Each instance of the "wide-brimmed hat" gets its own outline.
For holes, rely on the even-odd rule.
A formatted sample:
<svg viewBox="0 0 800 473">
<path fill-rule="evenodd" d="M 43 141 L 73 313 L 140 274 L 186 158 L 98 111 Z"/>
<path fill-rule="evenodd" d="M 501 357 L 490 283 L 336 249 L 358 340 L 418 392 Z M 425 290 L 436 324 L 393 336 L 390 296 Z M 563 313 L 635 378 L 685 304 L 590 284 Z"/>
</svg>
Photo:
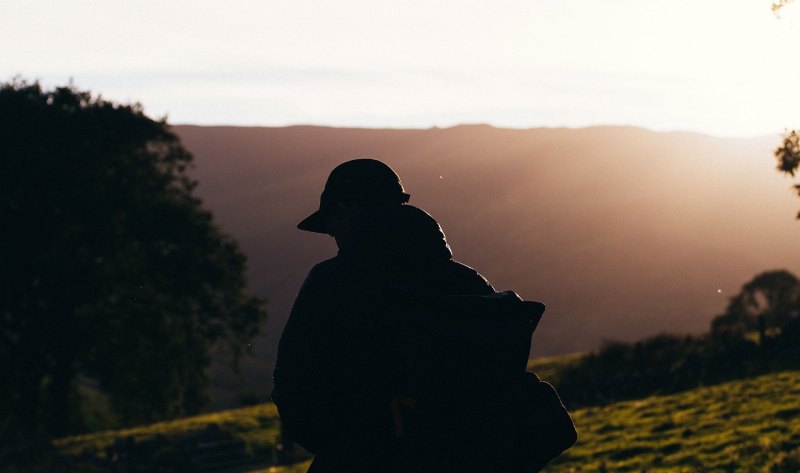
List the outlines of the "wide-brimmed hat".
<svg viewBox="0 0 800 473">
<path fill-rule="evenodd" d="M 378 160 L 367 158 L 362 158 L 344 162 L 333 169 L 328 178 L 320 198 L 320 205 L 318 210 L 300 222 L 297 227 L 302 230 L 320 233 L 328 233 L 327 222 L 328 215 L 337 202 L 353 202 L 358 201 L 391 204 L 402 204 L 408 202 L 410 195 L 405 192 L 399 177 L 389 166 Z"/>
</svg>

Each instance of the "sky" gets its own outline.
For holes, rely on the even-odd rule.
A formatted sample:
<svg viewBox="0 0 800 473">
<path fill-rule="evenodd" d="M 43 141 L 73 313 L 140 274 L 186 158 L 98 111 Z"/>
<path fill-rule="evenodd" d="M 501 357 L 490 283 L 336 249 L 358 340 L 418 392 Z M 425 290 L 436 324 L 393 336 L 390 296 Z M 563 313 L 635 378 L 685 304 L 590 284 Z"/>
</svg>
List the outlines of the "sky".
<svg viewBox="0 0 800 473">
<path fill-rule="evenodd" d="M 785 7 L 781 21 L 770 11 L 771 0 L 338 0 L 120 1 L 116 0 L 0 1 L 0 82 L 18 76 L 51 87 L 70 83 L 118 102 L 140 102 L 148 114 L 178 124 L 283 126 L 301 124 L 379 128 L 425 128 L 477 122 L 516 128 L 606 125 L 631 125 L 663 131 L 692 131 L 727 137 L 753 137 L 800 127 L 800 63 L 797 59 L 800 31 L 800 5 Z"/>
</svg>

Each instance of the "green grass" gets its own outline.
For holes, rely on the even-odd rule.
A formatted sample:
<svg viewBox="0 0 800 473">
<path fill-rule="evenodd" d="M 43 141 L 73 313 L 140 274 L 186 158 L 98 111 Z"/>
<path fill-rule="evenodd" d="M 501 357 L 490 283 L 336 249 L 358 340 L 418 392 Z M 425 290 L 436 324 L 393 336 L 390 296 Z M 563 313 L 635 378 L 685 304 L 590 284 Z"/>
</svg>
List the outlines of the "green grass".
<svg viewBox="0 0 800 473">
<path fill-rule="evenodd" d="M 529 360 L 527 365 L 527 369 L 534 372 L 543 380 L 553 384 L 558 384 L 560 375 L 565 369 L 578 363 L 585 353 L 574 353 L 572 354 L 537 358 Z"/>
<path fill-rule="evenodd" d="M 547 468 L 547 472 L 643 471 L 652 472 L 800 472 L 800 371 L 785 371 L 664 396 L 658 396 L 577 410 L 572 413 L 580 436 L 578 443 Z M 68 455 L 78 455 L 87 451 L 99 455 L 119 438 L 131 437 L 139 441 L 157 437 L 178 438 L 196 434 L 212 424 L 245 441 L 250 451 L 269 451 L 278 435 L 277 410 L 270 403 L 133 428 L 65 438 L 55 441 L 56 448 Z M 546 380 L 557 378 L 559 369 L 577 360 L 580 354 L 532 360 L 528 366 Z M 276 473 L 304 473 L 308 467 L 308 460 L 294 465 L 269 469 Z"/>
<path fill-rule="evenodd" d="M 225 432 L 245 441 L 248 451 L 257 452 L 270 451 L 279 433 L 278 414 L 274 404 L 268 403 L 259 405 L 206 414 L 131 428 L 69 437 L 56 440 L 53 444 L 65 455 L 78 455 L 84 452 L 89 452 L 101 457 L 106 448 L 114 444 L 118 439 L 131 437 L 136 442 L 149 440 L 160 436 L 172 440 L 197 434 L 214 424 Z"/>
<path fill-rule="evenodd" d="M 89 452 L 97 456 L 102 456 L 106 448 L 112 445 L 119 439 L 131 437 L 136 443 L 162 436 L 172 440 L 197 434 L 213 423 L 224 431 L 245 441 L 250 451 L 265 451 L 271 449 L 278 435 L 278 413 L 273 403 L 265 403 L 260 405 L 223 411 L 157 423 L 149 425 L 119 430 L 111 430 L 95 433 L 64 438 L 55 441 L 54 445 L 65 455 L 79 455 L 84 452 Z M 556 378 L 559 371 L 578 360 L 581 354 L 534 359 L 528 365 L 528 369 L 534 370 L 542 379 L 549 380 Z"/>
<path fill-rule="evenodd" d="M 800 372 L 789 371 L 706 387 L 667 396 L 656 396 L 604 406 L 576 410 L 573 414 L 580 438 L 577 444 L 548 468 L 547 472 L 635 471 L 662 472 L 720 471 L 800 471 Z"/>
<path fill-rule="evenodd" d="M 581 437 L 575 446 L 546 468 L 545 472 L 667 472 L 753 472 L 796 473 L 800 471 L 800 372 L 788 371 L 696 389 L 678 394 L 653 397 L 578 410 L 572 413 Z M 305 473 L 308 461 L 285 469 L 273 470 L 282 473 Z"/>
</svg>

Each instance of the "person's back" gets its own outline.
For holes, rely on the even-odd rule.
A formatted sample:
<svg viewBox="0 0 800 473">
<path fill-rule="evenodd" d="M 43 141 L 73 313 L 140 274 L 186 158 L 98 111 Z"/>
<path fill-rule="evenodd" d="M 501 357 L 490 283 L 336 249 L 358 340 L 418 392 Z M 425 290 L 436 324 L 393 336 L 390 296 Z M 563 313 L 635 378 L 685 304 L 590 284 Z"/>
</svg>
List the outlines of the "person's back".
<svg viewBox="0 0 800 473">
<path fill-rule="evenodd" d="M 396 412 L 391 409 L 396 381 L 392 370 L 395 354 L 392 350 L 395 327 L 387 309 L 387 293 L 397 289 L 445 294 L 489 294 L 495 291 L 476 271 L 453 260 L 441 229 L 432 217 L 418 208 L 405 204 L 406 197 L 395 173 L 381 163 L 370 159 L 347 162 L 331 174 L 325 191 L 336 190 L 337 170 L 351 166 L 337 176 L 351 184 L 364 176 L 347 175 L 366 167 L 368 173 L 389 171 L 388 184 L 393 187 L 394 199 L 373 199 L 362 189 L 368 200 L 359 200 L 353 196 L 340 197 L 331 192 L 323 196 L 320 210 L 299 225 L 301 229 L 332 234 L 337 240 L 339 255 L 313 267 L 298 296 L 281 339 L 274 377 L 276 389 L 273 396 L 289 435 L 317 455 L 310 472 L 400 471 L 402 450 L 398 449 Z M 331 199 L 342 199 L 332 206 Z"/>
</svg>

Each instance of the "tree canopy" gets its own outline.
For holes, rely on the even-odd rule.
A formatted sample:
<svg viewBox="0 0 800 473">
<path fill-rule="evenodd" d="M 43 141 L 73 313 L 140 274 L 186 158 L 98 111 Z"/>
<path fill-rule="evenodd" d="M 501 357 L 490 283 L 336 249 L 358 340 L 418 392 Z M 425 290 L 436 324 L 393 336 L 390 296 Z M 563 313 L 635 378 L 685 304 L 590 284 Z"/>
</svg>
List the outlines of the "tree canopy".
<svg viewBox="0 0 800 473">
<path fill-rule="evenodd" d="M 800 165 L 800 135 L 797 130 L 793 130 L 786 133 L 783 139 L 783 143 L 775 150 L 774 154 L 778 161 L 777 170 L 794 177 Z M 780 18 L 780 12 L 782 8 L 794 2 L 794 0 L 778 0 L 772 4 L 772 11 Z M 800 196 L 800 184 L 796 184 L 794 187 Z M 800 219 L 800 213 L 799 211 L 796 218 Z"/>
<path fill-rule="evenodd" d="M 800 165 L 800 135 L 796 129 L 787 133 L 784 137 L 783 142 L 775 151 L 775 155 L 778 161 L 778 170 L 794 177 Z M 794 187 L 800 196 L 800 184 L 795 184 Z M 796 216 L 800 220 L 800 211 Z"/>
<path fill-rule="evenodd" d="M 787 5 L 794 2 L 794 0 L 776 0 L 772 5 L 771 7 L 776 16 L 779 16 L 780 14 L 781 9 Z"/>
<path fill-rule="evenodd" d="M 70 86 L 45 90 L 38 84 L 16 79 L 0 86 L 0 240 L 3 278 L 0 287 L 0 359 L 4 368 L 0 389 L 0 442 L 73 433 L 82 429 L 81 410 L 86 393 L 81 387 L 94 384 L 108 401 L 122 425 L 197 412 L 204 404 L 210 351 L 215 344 L 226 346 L 235 366 L 266 316 L 263 301 L 248 294 L 245 285 L 245 259 L 233 239 L 223 234 L 192 192 L 196 184 L 186 175 L 192 158 L 166 123 L 148 118 L 139 105 L 119 105 Z"/>
<path fill-rule="evenodd" d="M 759 318 L 767 327 L 778 328 L 783 327 L 800 316 L 800 281 L 791 273 L 785 270 L 772 270 L 756 275 L 752 280 L 745 284 L 737 295 L 731 298 L 724 314 L 717 316 L 712 323 L 712 328 L 717 331 L 733 328 L 737 328 L 743 331 L 751 331 L 759 328 Z"/>
</svg>

